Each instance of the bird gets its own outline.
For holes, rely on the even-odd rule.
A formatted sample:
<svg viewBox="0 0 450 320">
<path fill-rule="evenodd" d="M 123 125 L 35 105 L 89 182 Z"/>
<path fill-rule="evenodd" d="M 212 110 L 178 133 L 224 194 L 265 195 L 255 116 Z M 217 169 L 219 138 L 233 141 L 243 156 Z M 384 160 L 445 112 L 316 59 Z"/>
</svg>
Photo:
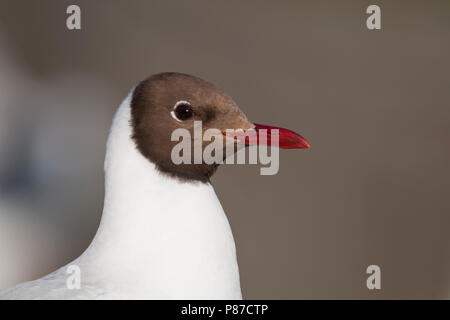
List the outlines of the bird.
<svg viewBox="0 0 450 320">
<path fill-rule="evenodd" d="M 231 139 L 225 133 L 226 129 L 252 130 L 256 132 L 270 128 L 266 145 L 270 145 L 275 132 L 279 139 L 279 148 L 306 149 L 310 147 L 308 141 L 300 135 L 288 129 L 261 125 L 250 122 L 231 97 L 211 83 L 192 75 L 174 72 L 165 72 L 152 75 L 137 84 L 119 106 L 114 116 L 108 138 L 104 165 L 105 177 L 105 189 L 104 206 L 98 230 L 88 248 L 77 258 L 68 264 L 39 279 L 18 284 L 0 291 L 0 299 L 212 299 L 241 300 L 242 295 L 235 243 L 229 222 L 211 183 L 211 178 L 220 164 L 194 163 L 174 164 L 171 157 L 173 148 L 177 141 L 172 141 L 171 134 L 175 129 L 184 129 L 193 134 L 195 121 L 202 121 L 203 131 L 213 127 L 223 133 L 219 138 L 226 144 L 250 146 L 249 140 Z M 73 285 L 74 276 L 78 277 L 79 285 Z M 262 140 L 258 139 L 255 144 L 263 144 Z"/>
</svg>

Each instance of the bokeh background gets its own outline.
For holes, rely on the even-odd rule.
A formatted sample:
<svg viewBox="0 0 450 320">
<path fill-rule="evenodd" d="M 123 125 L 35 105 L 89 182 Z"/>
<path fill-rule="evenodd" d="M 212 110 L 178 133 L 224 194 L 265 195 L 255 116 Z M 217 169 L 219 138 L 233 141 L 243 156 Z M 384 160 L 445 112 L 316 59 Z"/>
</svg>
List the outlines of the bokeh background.
<svg viewBox="0 0 450 320">
<path fill-rule="evenodd" d="M 313 145 L 306 151 L 284 150 L 280 151 L 280 172 L 274 176 L 260 176 L 258 165 L 222 166 L 212 181 L 229 218 L 236 241 L 244 297 L 249 299 L 360 298 L 450 298 L 450 1 L 317 1 L 80 1 L 26 1 L 0 0 L 0 288 L 39 277 L 76 258 L 89 244 L 97 229 L 103 204 L 103 160 L 110 121 L 118 105 L 136 83 L 151 74 L 164 71 L 186 72 L 211 81 L 229 93 L 252 121 L 283 126 L 302 133 Z M 66 27 L 66 7 L 78 3 L 82 12 L 82 31 L 69 31 Z M 382 30 L 370 32 L 366 27 L 366 8 L 371 4 L 381 5 Z M 381 290 L 369 291 L 366 286 L 366 267 L 372 263 L 382 267 Z"/>
</svg>

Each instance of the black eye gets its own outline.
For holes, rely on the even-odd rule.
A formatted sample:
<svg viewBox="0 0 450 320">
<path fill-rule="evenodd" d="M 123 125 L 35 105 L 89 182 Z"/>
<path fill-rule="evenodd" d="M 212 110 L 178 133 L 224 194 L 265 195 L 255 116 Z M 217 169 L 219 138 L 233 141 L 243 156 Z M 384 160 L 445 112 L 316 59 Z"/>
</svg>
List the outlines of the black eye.
<svg viewBox="0 0 450 320">
<path fill-rule="evenodd" d="M 188 102 L 182 101 L 180 101 L 176 103 L 176 104 L 173 112 L 177 120 L 179 120 L 183 121 L 188 119 L 192 117 L 194 114 L 193 110 Z"/>
</svg>

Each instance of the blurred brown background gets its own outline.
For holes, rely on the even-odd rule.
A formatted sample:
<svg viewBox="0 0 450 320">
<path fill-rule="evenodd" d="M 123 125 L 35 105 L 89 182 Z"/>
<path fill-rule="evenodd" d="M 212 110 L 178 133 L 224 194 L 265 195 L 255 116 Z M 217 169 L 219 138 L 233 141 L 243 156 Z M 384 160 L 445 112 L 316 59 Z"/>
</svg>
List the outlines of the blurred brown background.
<svg viewBox="0 0 450 320">
<path fill-rule="evenodd" d="M 107 134 L 114 111 L 133 86 L 148 75 L 164 71 L 186 72 L 211 81 L 229 93 L 252 121 L 283 126 L 302 133 L 313 145 L 308 151 L 280 151 L 280 172 L 274 176 L 260 176 L 258 166 L 222 166 L 213 180 L 217 193 L 228 216 L 236 239 L 244 298 L 288 298 L 450 298 L 450 1 L 67 1 L 24 1 L 2 0 L 0 4 L 0 288 L 22 281 L 36 278 L 74 259 L 87 247 L 97 228 L 103 203 L 103 160 Z M 66 7 L 77 3 L 82 9 L 82 31 L 69 31 L 66 27 Z M 366 27 L 366 7 L 371 4 L 381 5 L 382 30 L 370 32 Z M 382 290 L 369 291 L 366 287 L 366 267 L 372 264 L 380 265 Z"/>
</svg>

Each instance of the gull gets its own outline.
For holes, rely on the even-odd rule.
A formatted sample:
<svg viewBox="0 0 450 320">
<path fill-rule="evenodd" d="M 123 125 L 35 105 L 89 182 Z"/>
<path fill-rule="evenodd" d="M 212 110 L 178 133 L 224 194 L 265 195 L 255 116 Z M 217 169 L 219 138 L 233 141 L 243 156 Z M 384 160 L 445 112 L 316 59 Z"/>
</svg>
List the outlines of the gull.
<svg viewBox="0 0 450 320">
<path fill-rule="evenodd" d="M 249 120 L 228 95 L 208 82 L 190 75 L 171 72 L 153 75 L 138 84 L 128 95 L 119 107 L 113 120 L 108 140 L 105 161 L 105 193 L 103 213 L 97 233 L 89 246 L 82 255 L 67 265 L 37 280 L 22 283 L 0 291 L 0 299 L 242 299 L 235 244 L 229 222 L 210 182 L 211 177 L 217 169 L 218 163 L 208 164 L 204 162 L 175 164 L 172 158 L 172 151 L 177 142 L 170 139 L 173 131 L 181 128 L 193 133 L 195 121 L 202 121 L 203 130 L 214 128 L 223 133 L 218 139 L 224 139 L 225 144 L 252 144 L 248 140 L 232 139 L 225 133 L 227 129 L 255 130 L 268 129 L 266 144 L 271 145 L 271 135 L 277 134 L 280 148 L 309 148 L 308 142 L 301 136 L 287 129 L 254 124 Z M 254 144 L 263 144 L 259 137 Z"/>
</svg>

